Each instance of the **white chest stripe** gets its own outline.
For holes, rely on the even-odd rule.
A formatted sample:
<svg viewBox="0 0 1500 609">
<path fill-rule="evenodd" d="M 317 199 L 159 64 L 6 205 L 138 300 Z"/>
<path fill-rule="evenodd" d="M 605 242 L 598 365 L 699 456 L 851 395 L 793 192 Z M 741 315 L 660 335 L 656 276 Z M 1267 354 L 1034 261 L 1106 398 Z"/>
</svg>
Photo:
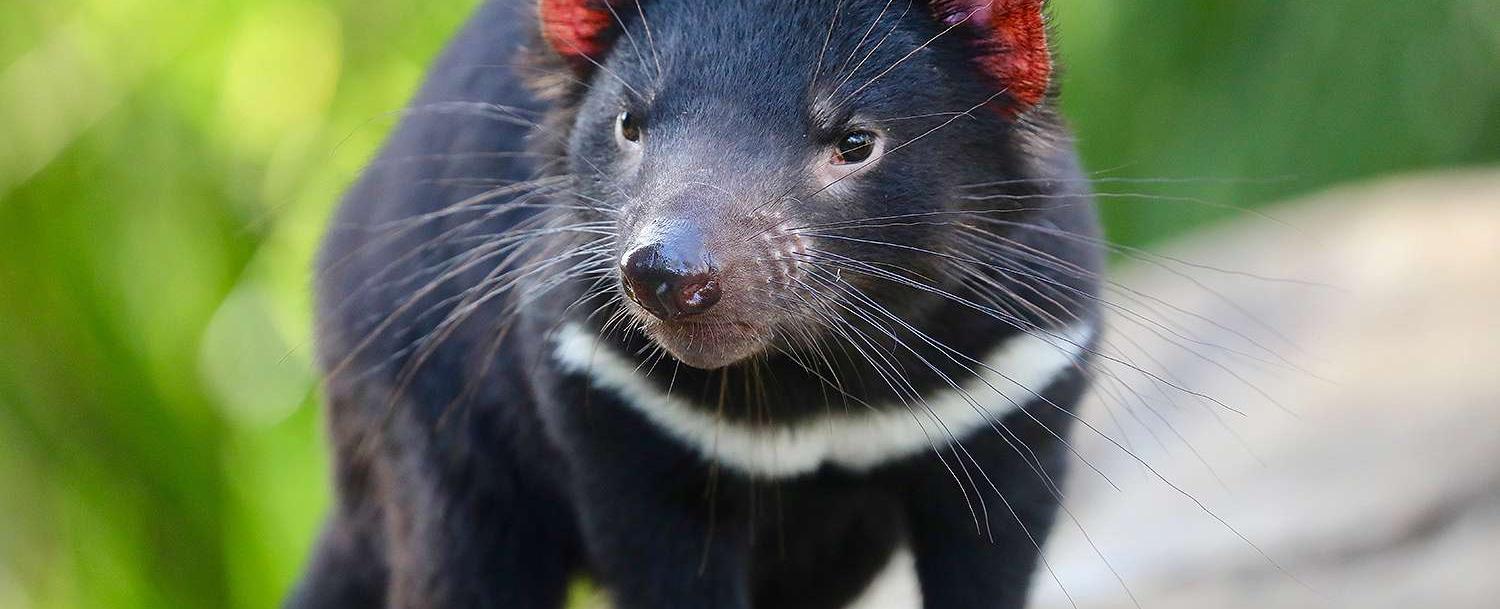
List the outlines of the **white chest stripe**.
<svg viewBox="0 0 1500 609">
<path fill-rule="evenodd" d="M 984 359 L 988 369 L 962 383 L 963 392 L 950 388 L 928 396 L 926 406 L 895 404 L 873 410 L 858 405 L 806 419 L 794 425 L 754 425 L 722 420 L 709 410 L 666 393 L 637 371 L 637 364 L 616 352 L 578 324 L 565 324 L 555 339 L 555 356 L 567 371 L 587 374 L 598 388 L 610 390 L 670 435 L 701 453 L 704 457 L 745 473 L 767 477 L 791 477 L 813 472 L 826 463 L 857 471 L 869 470 L 884 463 L 922 453 L 991 428 L 993 422 L 1029 403 L 1058 376 L 1072 368 L 1092 336 L 1092 327 L 1079 325 L 1050 338 L 1019 334 L 1005 341 Z"/>
</svg>

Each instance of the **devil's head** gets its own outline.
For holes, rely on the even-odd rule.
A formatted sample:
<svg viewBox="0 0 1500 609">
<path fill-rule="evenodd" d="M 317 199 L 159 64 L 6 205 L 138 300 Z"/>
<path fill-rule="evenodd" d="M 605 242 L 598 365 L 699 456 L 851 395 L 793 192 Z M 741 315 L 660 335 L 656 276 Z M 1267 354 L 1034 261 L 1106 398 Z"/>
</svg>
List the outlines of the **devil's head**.
<svg viewBox="0 0 1500 609">
<path fill-rule="evenodd" d="M 640 0 L 541 0 L 541 33 L 562 77 L 559 96 L 567 110 L 556 126 L 581 215 L 612 227 L 612 285 L 631 317 L 651 339 L 687 365 L 719 368 L 761 353 L 815 343 L 854 324 L 916 323 L 970 276 L 972 265 L 955 265 L 973 241 L 1005 230 L 963 219 L 966 211 L 1027 207 L 1012 200 L 971 196 L 975 185 L 1013 180 L 1024 187 L 1051 120 L 1047 105 L 1052 68 L 1041 0 Z"/>
</svg>

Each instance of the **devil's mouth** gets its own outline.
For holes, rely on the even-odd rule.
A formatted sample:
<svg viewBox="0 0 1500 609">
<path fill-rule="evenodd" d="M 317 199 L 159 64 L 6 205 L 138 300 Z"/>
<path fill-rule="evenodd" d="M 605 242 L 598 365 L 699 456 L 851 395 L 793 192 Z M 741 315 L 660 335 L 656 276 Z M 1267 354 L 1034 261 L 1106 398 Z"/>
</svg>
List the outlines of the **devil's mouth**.
<svg viewBox="0 0 1500 609">
<path fill-rule="evenodd" d="M 740 321 L 714 322 L 695 320 L 690 319 L 677 322 L 666 322 L 679 324 L 689 329 L 713 332 L 754 332 L 757 328 L 751 323 Z"/>
<path fill-rule="evenodd" d="M 765 328 L 745 321 L 717 321 L 682 320 L 678 321 L 661 321 L 646 328 L 651 339 L 685 364 L 702 369 L 715 369 L 735 364 L 760 353 L 768 346 L 770 332 Z"/>
</svg>

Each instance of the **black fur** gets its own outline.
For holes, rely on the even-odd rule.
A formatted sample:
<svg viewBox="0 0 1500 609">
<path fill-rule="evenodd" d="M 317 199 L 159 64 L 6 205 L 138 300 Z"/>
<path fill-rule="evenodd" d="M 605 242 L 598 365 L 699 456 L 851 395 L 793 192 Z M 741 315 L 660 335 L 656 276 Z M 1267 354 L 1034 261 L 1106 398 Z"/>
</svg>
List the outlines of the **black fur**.
<svg viewBox="0 0 1500 609">
<path fill-rule="evenodd" d="M 336 457 L 338 501 L 306 574 L 287 605 L 299 609 L 359 607 L 557 609 L 572 578 L 586 573 L 602 584 L 620 608 L 838 608 L 861 590 L 899 543 L 913 548 L 927 608 L 1020 607 L 1054 510 L 1068 411 L 1088 384 L 1081 365 L 992 432 L 863 474 L 832 468 L 790 480 L 757 480 L 709 462 L 551 359 L 548 337 L 564 320 L 584 321 L 620 351 L 643 359 L 641 373 L 731 419 L 777 424 L 852 404 L 899 403 L 905 395 L 882 378 L 893 369 L 923 395 L 973 374 L 969 365 L 924 343 L 916 332 L 974 358 L 1011 335 L 1094 318 L 1095 219 L 1065 131 L 1048 103 L 1009 119 L 991 84 L 976 76 L 962 31 L 911 52 L 943 30 L 922 2 L 893 1 L 872 35 L 854 52 L 886 1 L 650 0 L 642 7 L 654 39 L 650 43 L 633 4 L 619 10 L 621 33 L 600 69 L 578 74 L 547 54 L 536 34 L 532 0 L 486 2 L 432 69 L 427 82 L 379 157 L 348 194 L 326 239 L 319 267 L 319 335 Z M 881 334 L 870 319 L 845 320 L 870 332 L 874 364 L 850 350 L 825 362 L 842 387 L 807 371 L 796 336 L 777 337 L 774 350 L 728 369 L 702 370 L 651 359 L 653 340 L 628 323 L 604 326 L 621 311 L 611 265 L 590 276 L 568 276 L 587 257 L 567 255 L 592 235 L 540 234 L 508 249 L 493 246 L 512 230 L 594 221 L 620 236 L 643 217 L 684 211 L 651 202 L 649 178 L 671 173 L 745 194 L 740 208 L 690 210 L 753 237 L 752 204 L 807 225 L 929 213 L 928 218 L 844 233 L 940 251 L 967 251 L 946 211 L 1009 210 L 987 229 L 1034 253 L 983 275 L 1019 299 L 982 310 L 975 286 L 940 274 L 950 259 L 851 239 L 822 243 L 836 255 L 928 278 L 971 304 L 874 276 L 846 278 L 912 326 Z M 898 150 L 844 188 L 822 191 L 805 183 L 805 163 L 851 118 L 876 121 Z M 649 129 L 640 173 L 619 171 L 611 121 L 629 104 L 639 104 Z M 839 81 L 880 36 L 887 36 L 833 100 L 820 107 L 810 99 Z M 999 181 L 982 203 L 963 198 L 961 185 Z M 508 193 L 503 185 L 538 178 L 558 186 Z M 597 257 L 612 262 L 623 246 L 618 239 Z"/>
</svg>

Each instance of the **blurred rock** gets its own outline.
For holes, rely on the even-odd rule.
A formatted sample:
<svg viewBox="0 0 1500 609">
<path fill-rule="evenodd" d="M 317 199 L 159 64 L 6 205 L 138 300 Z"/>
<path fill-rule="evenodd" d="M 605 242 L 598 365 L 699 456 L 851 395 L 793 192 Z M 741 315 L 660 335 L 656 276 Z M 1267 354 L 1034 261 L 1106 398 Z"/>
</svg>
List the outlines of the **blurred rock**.
<svg viewBox="0 0 1500 609">
<path fill-rule="evenodd" d="M 1500 606 L 1500 171 L 1425 176 L 1344 189 L 1272 209 L 1273 219 L 1254 216 L 1191 237 L 1164 250 L 1171 258 L 1137 260 L 1117 268 L 1116 313 L 1108 351 L 1121 362 L 1107 364 L 1100 390 L 1075 438 L 1079 459 L 1068 493 L 1072 518 L 1063 517 L 1048 552 L 1052 573 L 1039 573 L 1034 607 L 1043 608 L 1217 608 L 1388 607 L 1487 608 Z"/>
</svg>

